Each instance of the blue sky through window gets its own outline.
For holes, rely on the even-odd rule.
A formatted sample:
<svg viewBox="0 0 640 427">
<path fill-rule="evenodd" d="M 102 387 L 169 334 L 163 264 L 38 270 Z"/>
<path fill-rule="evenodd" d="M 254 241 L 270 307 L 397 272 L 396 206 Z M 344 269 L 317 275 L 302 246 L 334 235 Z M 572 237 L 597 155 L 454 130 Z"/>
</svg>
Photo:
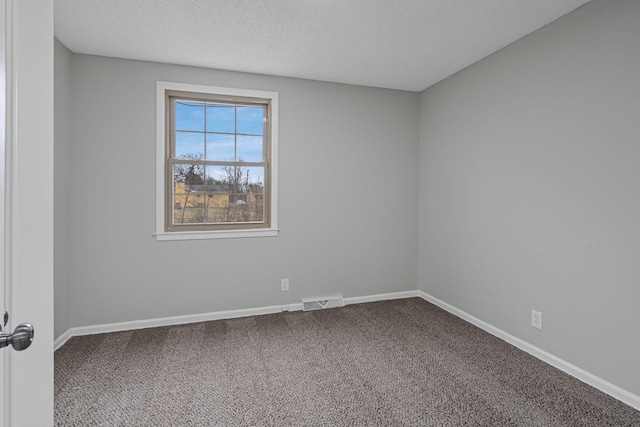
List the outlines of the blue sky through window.
<svg viewBox="0 0 640 427">
<path fill-rule="evenodd" d="M 175 142 L 176 158 L 187 158 L 192 159 L 201 158 L 204 154 L 204 135 L 203 133 L 176 131 Z"/>
<path fill-rule="evenodd" d="M 206 146 L 207 150 L 207 160 L 220 161 L 234 161 L 234 157 L 235 139 L 233 134 L 221 134 L 209 133 L 207 136 Z"/>
<path fill-rule="evenodd" d="M 204 103 L 200 102 L 176 101 L 175 110 L 175 125 L 176 130 L 182 130 L 197 131 L 204 132 Z"/>
<path fill-rule="evenodd" d="M 237 106 L 237 132 L 241 134 L 245 134 L 262 135 L 263 131 L 263 108 L 260 107 Z"/>
<path fill-rule="evenodd" d="M 235 106 L 226 104 L 212 104 L 208 103 L 206 110 L 207 114 L 206 123 L 208 132 L 212 132 L 235 133 Z"/>
<path fill-rule="evenodd" d="M 175 104 L 175 154 L 177 158 L 193 158 L 203 159 L 206 152 L 206 160 L 217 161 L 234 161 L 241 160 L 251 162 L 258 162 L 263 160 L 263 107 L 201 102 L 197 101 L 177 100 Z"/>
</svg>

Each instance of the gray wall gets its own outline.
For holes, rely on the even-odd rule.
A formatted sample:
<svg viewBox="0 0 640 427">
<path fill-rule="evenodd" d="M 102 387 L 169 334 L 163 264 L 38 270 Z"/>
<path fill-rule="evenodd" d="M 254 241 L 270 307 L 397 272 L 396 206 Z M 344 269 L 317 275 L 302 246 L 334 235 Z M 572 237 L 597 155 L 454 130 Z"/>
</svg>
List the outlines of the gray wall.
<svg viewBox="0 0 640 427">
<path fill-rule="evenodd" d="M 71 208 L 71 327 L 301 302 L 299 298 L 340 292 L 349 297 L 416 289 L 418 238 L 415 231 L 418 220 L 418 172 L 419 94 L 414 93 L 220 71 L 74 54 L 71 68 L 72 134 L 68 203 Z M 155 84 L 160 80 L 265 90 L 280 92 L 279 237 L 193 241 L 156 242 L 152 235 L 155 225 Z M 280 293 L 280 278 L 291 278 L 291 292 Z"/>
<path fill-rule="evenodd" d="M 597 1 L 589 4 L 421 93 L 420 164 L 420 289 L 479 318 L 634 393 L 640 395 L 638 305 L 640 298 L 640 67 L 640 2 L 635 0 Z M 544 331 L 530 327 L 531 308 L 544 312 Z"/>
<path fill-rule="evenodd" d="M 55 58 L 54 73 L 54 318 L 54 336 L 58 337 L 70 328 L 70 227 L 71 213 L 69 204 L 70 198 L 70 164 L 69 160 L 71 143 L 70 139 L 71 73 L 72 53 L 61 43 L 55 40 L 54 53 Z"/>
</svg>

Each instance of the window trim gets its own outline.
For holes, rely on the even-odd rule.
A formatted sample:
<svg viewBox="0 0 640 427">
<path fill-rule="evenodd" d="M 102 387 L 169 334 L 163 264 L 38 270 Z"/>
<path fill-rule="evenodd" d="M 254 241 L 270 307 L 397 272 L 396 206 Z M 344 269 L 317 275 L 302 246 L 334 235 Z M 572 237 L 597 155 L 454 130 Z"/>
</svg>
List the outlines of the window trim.
<svg viewBox="0 0 640 427">
<path fill-rule="evenodd" d="M 156 85 L 156 229 L 155 236 L 157 241 L 168 240 L 182 240 L 228 238 L 261 237 L 273 237 L 278 235 L 278 131 L 278 92 L 264 91 L 182 83 L 158 81 Z M 267 184 L 270 197 L 268 211 L 264 215 L 269 215 L 270 223 L 269 227 L 253 228 L 240 228 L 211 230 L 192 230 L 168 231 L 167 227 L 166 188 L 166 172 L 168 143 L 165 139 L 166 131 L 168 124 L 166 120 L 167 107 L 166 92 L 186 92 L 194 95 L 198 94 L 265 99 L 271 103 L 269 134 L 270 141 L 269 160 L 270 176 Z"/>
<path fill-rule="evenodd" d="M 269 228 L 270 220 L 270 146 L 271 98 L 266 98 L 213 95 L 208 93 L 199 93 L 165 90 L 165 117 L 166 123 L 165 136 L 165 153 L 170 153 L 165 158 L 165 180 L 165 228 L 166 232 L 187 231 L 206 231 L 252 229 L 258 229 Z M 177 164 L 200 164 L 204 168 L 208 165 L 217 166 L 221 165 L 247 167 L 262 167 L 264 172 L 264 189 L 263 198 L 264 202 L 263 215 L 263 220 L 258 222 L 239 222 L 192 224 L 177 224 L 172 221 L 174 196 L 168 189 L 173 187 L 173 175 L 170 170 Z M 215 161 L 203 159 L 199 160 L 182 160 L 175 157 L 175 139 L 171 137 L 176 133 L 174 116 L 176 112 L 175 107 L 177 100 L 204 102 L 227 103 L 227 105 L 256 106 L 263 109 L 263 119 L 266 113 L 267 120 L 262 123 L 263 159 L 259 161 Z M 206 154 L 206 145 L 204 149 Z"/>
</svg>

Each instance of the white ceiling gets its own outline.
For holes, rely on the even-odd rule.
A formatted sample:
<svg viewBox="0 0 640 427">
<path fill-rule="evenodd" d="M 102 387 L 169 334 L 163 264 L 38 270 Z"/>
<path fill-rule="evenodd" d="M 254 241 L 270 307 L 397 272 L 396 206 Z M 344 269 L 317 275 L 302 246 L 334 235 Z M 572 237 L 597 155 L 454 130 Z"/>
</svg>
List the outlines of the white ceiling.
<svg viewBox="0 0 640 427">
<path fill-rule="evenodd" d="M 123 58 L 197 66 L 220 69 L 414 91 L 421 91 L 580 6 L 590 0 L 225 0 L 55 0 L 55 33 L 57 38 L 73 52 Z"/>
</svg>

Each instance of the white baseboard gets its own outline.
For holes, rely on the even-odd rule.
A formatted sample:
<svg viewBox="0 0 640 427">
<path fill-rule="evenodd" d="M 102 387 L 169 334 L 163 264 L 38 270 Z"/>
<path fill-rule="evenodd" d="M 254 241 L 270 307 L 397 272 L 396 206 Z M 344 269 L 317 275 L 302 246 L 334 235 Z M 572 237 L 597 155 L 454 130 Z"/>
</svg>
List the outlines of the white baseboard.
<svg viewBox="0 0 640 427">
<path fill-rule="evenodd" d="M 364 303 L 371 302 L 387 300 L 401 299 L 406 298 L 416 297 L 420 296 L 419 291 L 415 290 L 411 291 L 408 291 L 391 293 L 371 295 L 370 296 L 354 297 L 344 298 L 345 305 Z"/>
<path fill-rule="evenodd" d="M 457 308 L 422 291 L 418 291 L 419 296 L 425 300 L 476 326 L 497 337 L 543 361 L 590 385 L 640 411 L 640 397 L 578 367 L 529 343 L 483 321 Z"/>
<path fill-rule="evenodd" d="M 54 344 L 54 351 L 58 349 L 63 345 L 73 336 L 72 333 L 72 328 L 66 331 L 57 338 L 55 339 Z"/>
<path fill-rule="evenodd" d="M 282 306 L 267 306 L 258 308 L 221 311 L 208 313 L 151 319 L 123 322 L 71 328 L 55 340 L 54 349 L 56 350 L 62 346 L 70 337 L 78 336 L 114 332 L 164 326 L 168 326 L 200 322 L 213 320 L 226 319 L 259 315 L 277 313 L 282 311 Z"/>
<path fill-rule="evenodd" d="M 284 311 L 297 311 L 302 310 L 302 303 L 296 303 L 280 306 L 270 306 L 246 309 L 220 311 L 200 314 L 177 316 L 161 318 L 96 325 L 79 327 L 72 327 L 55 340 L 53 349 L 57 350 L 68 341 L 70 337 L 139 329 L 163 326 L 167 326 L 201 322 L 206 321 L 234 318 L 276 313 Z M 344 298 L 345 305 L 368 302 L 406 298 L 418 296 L 419 291 L 406 291 L 393 293 L 381 294 L 359 297 Z"/>
</svg>

